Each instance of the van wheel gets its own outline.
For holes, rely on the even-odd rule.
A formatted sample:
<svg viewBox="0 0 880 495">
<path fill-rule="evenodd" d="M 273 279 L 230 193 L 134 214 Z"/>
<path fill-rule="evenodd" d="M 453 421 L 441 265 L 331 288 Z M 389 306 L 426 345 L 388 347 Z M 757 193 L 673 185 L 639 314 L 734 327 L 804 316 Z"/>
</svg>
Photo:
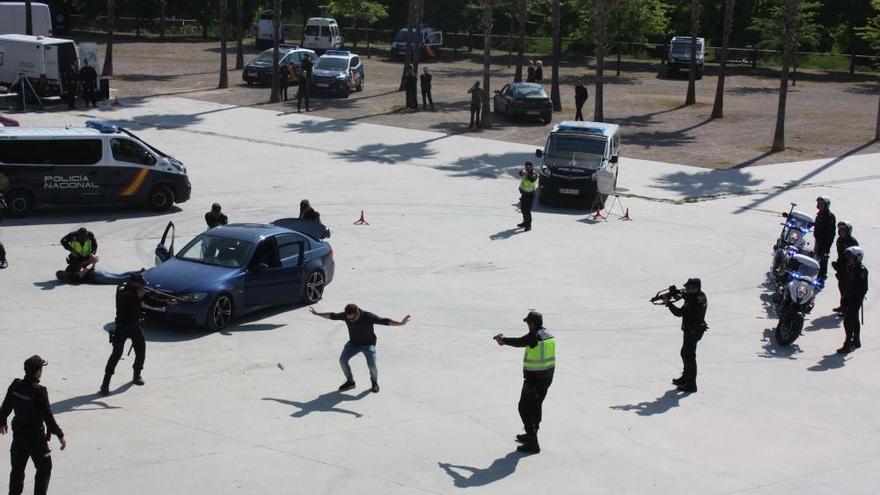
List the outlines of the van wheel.
<svg viewBox="0 0 880 495">
<path fill-rule="evenodd" d="M 29 191 L 17 190 L 6 195 L 7 208 L 10 216 L 15 217 L 23 217 L 27 215 L 33 207 L 33 196 Z"/>
<path fill-rule="evenodd" d="M 157 186 L 148 194 L 147 203 L 149 208 L 155 211 L 167 211 L 174 203 L 174 193 L 166 186 Z"/>
</svg>

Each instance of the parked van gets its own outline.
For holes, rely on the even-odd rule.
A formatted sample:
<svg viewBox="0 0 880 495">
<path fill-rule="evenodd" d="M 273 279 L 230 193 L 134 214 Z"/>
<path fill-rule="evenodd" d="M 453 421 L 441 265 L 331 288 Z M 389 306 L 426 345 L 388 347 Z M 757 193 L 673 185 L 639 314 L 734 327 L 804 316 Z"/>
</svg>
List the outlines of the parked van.
<svg viewBox="0 0 880 495">
<path fill-rule="evenodd" d="M 583 207 L 592 208 L 605 200 L 598 187 L 599 176 L 600 172 L 613 175 L 613 184 L 616 188 L 620 142 L 619 125 L 603 123 L 576 121 L 563 121 L 553 127 L 547 138 L 544 149 L 536 149 L 536 157 L 543 159 L 539 176 L 539 200 L 543 203 L 548 203 L 555 198 L 563 199 L 568 198 L 577 200 Z"/>
<path fill-rule="evenodd" d="M 667 52 L 667 76 L 675 75 L 679 70 L 690 71 L 691 49 L 691 36 L 676 36 L 671 39 Z M 705 49 L 705 42 L 704 38 L 698 37 L 696 41 L 696 59 L 697 79 L 702 78 L 704 71 Z"/>
<path fill-rule="evenodd" d="M 27 34 L 25 2 L 2 2 L 0 5 L 0 34 Z M 32 3 L 32 35 L 47 36 L 53 36 L 52 21 L 49 6 L 44 3 Z"/>
<path fill-rule="evenodd" d="M 255 45 L 257 49 L 264 49 L 273 47 L 273 14 L 272 10 L 266 10 L 261 13 L 256 26 L 255 35 Z M 279 23 L 279 43 L 284 43 L 284 30 L 283 23 Z"/>
<path fill-rule="evenodd" d="M 423 26 L 421 40 L 421 55 L 427 55 L 431 57 L 435 57 L 439 55 L 439 51 L 443 44 L 443 32 L 433 28 Z M 402 28 L 395 36 L 390 49 L 392 56 L 405 56 L 408 39 L 411 31 L 407 28 Z"/>
<path fill-rule="evenodd" d="M 62 87 L 61 74 L 64 68 L 74 63 L 78 69 L 80 64 L 77 48 L 73 40 L 16 34 L 0 35 L 0 85 L 10 87 L 18 78 L 20 73 L 29 79 L 36 86 L 41 76 L 45 74 L 48 84 L 45 92 L 46 96 L 62 94 Z"/>
<path fill-rule="evenodd" d="M 320 54 L 327 50 L 333 50 L 341 48 L 343 44 L 343 38 L 339 27 L 334 18 L 309 18 L 304 28 L 303 32 L 302 47 L 314 50 Z"/>
<path fill-rule="evenodd" d="M 106 122 L 89 120 L 84 128 L 0 128 L 0 192 L 5 196 L 9 213 L 14 216 L 24 216 L 36 205 L 72 205 L 141 203 L 157 211 L 167 210 L 175 203 L 181 203 L 190 199 L 191 187 L 185 168 L 182 163 L 143 141 L 129 131 Z"/>
</svg>

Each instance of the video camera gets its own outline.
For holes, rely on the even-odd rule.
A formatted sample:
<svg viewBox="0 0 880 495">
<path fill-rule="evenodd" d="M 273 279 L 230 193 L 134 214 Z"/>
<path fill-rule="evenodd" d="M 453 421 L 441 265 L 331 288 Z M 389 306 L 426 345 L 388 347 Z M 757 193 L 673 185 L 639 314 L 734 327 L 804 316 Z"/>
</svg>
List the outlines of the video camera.
<svg viewBox="0 0 880 495">
<path fill-rule="evenodd" d="M 671 302 L 675 302 L 681 300 L 684 296 L 685 292 L 683 288 L 678 288 L 671 284 L 668 288 L 657 292 L 655 296 L 650 299 L 651 304 L 662 305 L 666 304 L 666 301 Z"/>
</svg>

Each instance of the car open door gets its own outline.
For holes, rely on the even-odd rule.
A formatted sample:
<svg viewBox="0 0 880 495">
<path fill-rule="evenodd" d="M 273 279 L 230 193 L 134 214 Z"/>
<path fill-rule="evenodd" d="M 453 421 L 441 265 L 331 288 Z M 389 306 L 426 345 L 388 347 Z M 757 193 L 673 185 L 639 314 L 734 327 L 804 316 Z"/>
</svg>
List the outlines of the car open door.
<svg viewBox="0 0 880 495">
<path fill-rule="evenodd" d="M 172 221 L 169 221 L 158 245 L 155 250 L 155 265 L 157 266 L 173 257 L 175 253 L 174 247 L 175 233 L 175 227 Z M 170 241 L 168 238 L 170 232 Z"/>
</svg>

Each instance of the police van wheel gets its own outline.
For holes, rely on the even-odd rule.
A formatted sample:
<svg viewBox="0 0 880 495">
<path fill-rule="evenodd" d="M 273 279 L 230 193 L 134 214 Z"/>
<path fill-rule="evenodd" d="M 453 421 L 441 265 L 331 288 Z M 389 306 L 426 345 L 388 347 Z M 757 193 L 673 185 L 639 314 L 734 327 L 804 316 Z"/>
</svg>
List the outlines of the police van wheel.
<svg viewBox="0 0 880 495">
<path fill-rule="evenodd" d="M 166 186 L 156 186 L 150 193 L 147 199 L 148 206 L 155 211 L 166 211 L 174 204 L 174 196 L 172 191 Z"/>
<path fill-rule="evenodd" d="M 326 284 L 326 280 L 324 274 L 319 271 L 314 271 L 309 274 L 304 288 L 303 301 L 308 304 L 313 304 L 317 302 L 322 298 L 324 289 Z"/>
<path fill-rule="evenodd" d="M 27 215 L 33 207 L 33 195 L 27 191 L 14 191 L 6 195 L 7 208 L 10 216 L 15 217 L 23 217 Z"/>
<path fill-rule="evenodd" d="M 231 298 L 225 294 L 221 294 L 214 300 L 209 309 L 206 327 L 211 331 L 222 331 L 229 323 L 232 319 L 232 314 L 233 306 Z"/>
</svg>

